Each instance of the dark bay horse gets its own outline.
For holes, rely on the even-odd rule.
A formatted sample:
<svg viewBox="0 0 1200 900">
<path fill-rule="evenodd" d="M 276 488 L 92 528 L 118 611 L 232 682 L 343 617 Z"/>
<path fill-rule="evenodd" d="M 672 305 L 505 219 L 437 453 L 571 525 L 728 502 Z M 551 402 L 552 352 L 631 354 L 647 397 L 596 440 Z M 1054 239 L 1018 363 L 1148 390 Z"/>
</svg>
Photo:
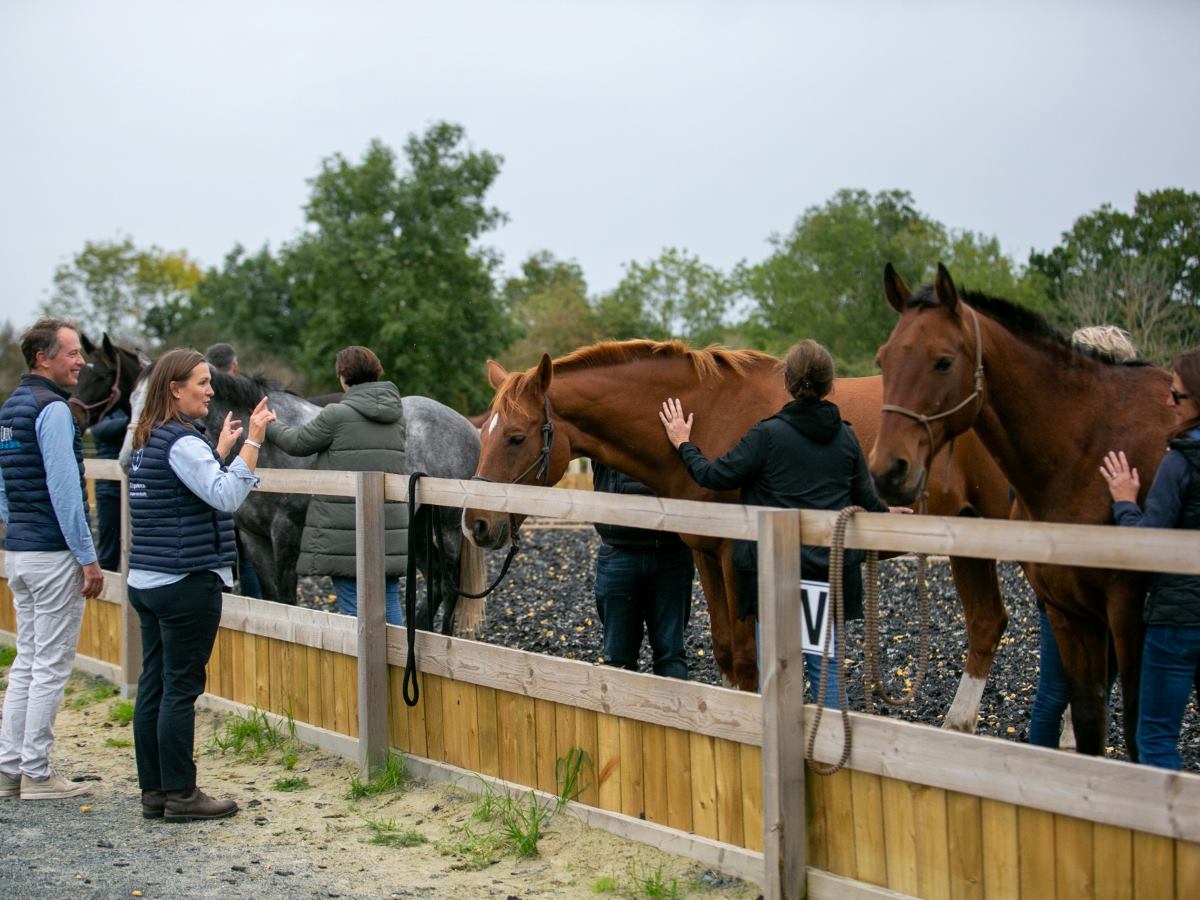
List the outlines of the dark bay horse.
<svg viewBox="0 0 1200 900">
<path fill-rule="evenodd" d="M 295 604 L 300 540 L 309 501 L 308 495 L 253 491 L 234 516 L 247 551 L 253 561 L 266 599 Z M 402 399 L 405 414 L 407 462 L 412 470 L 447 478 L 468 478 L 475 468 L 479 449 L 478 431 L 457 412 L 427 397 L 407 396 Z M 218 434 L 227 411 L 244 420 L 264 394 L 282 423 L 303 425 L 320 413 L 320 407 L 259 376 L 229 376 L 214 370 L 212 384 L 214 395 L 205 424 L 210 435 Z M 412 527 L 418 527 L 422 516 L 435 515 L 435 526 L 448 558 L 437 577 L 442 578 L 444 598 L 456 598 L 451 586 L 478 592 L 485 584 L 485 561 L 481 552 L 462 538 L 458 509 L 422 506 Z M 102 348 L 89 354 L 88 381 L 81 377 L 74 394 L 79 406 L 85 407 L 104 397 L 112 384 L 113 356 Z M 292 457 L 267 440 L 259 454 L 259 465 L 264 468 L 304 469 L 312 466 L 316 457 Z M 131 411 L 131 424 L 140 415 L 148 364 L 138 364 L 138 371 L 143 377 L 123 399 Z M 438 611 L 421 607 L 417 626 L 430 631 Z M 454 609 L 442 610 L 441 629 L 448 632 L 454 624 Z M 129 429 L 122 452 L 122 465 L 127 467 L 133 428 Z M 132 351 L 111 345 L 125 369 Z M 419 561 L 428 559 L 423 547 L 419 548 Z"/>
<path fill-rule="evenodd" d="M 636 478 L 661 497 L 737 502 L 736 492 L 709 492 L 693 482 L 663 433 L 657 413 L 664 397 L 680 397 L 686 411 L 697 413 L 692 439 L 711 459 L 728 451 L 755 423 L 775 413 L 787 400 L 780 360 L 763 353 L 716 348 L 693 350 L 678 342 L 629 341 L 604 343 L 580 349 L 553 362 L 545 355 L 539 365 L 523 373 L 507 373 L 497 362 L 488 362 L 489 379 L 497 392 L 481 430 L 482 446 L 477 475 L 496 481 L 533 483 L 547 408 L 554 422 L 554 439 L 548 473 L 538 483 L 555 484 L 572 457 L 587 456 Z M 945 726 L 973 731 L 980 695 L 1007 620 L 993 561 L 952 560 L 956 584 L 964 608 L 969 641 L 968 663 Z M 744 690 L 757 685 L 753 625 L 738 620 L 730 541 L 685 535 L 695 555 L 710 614 L 714 654 L 723 675 Z M 942 457 L 930 485 L 929 510 L 940 514 L 1007 517 L 1007 483 L 979 442 L 966 435 L 956 449 L 947 468 Z M 874 443 L 882 400 L 882 382 L 877 377 L 837 379 L 832 396 L 866 448 Z M 508 540 L 508 514 L 469 509 L 464 512 L 464 528 L 482 547 L 499 547 Z"/>
<path fill-rule="evenodd" d="M 885 295 L 901 318 L 879 354 L 888 411 L 882 417 L 870 465 L 882 496 L 894 503 L 911 501 L 930 467 L 929 456 L 974 429 L 1015 490 L 1019 504 L 1034 521 L 1091 524 L 1112 523 L 1111 498 L 1097 468 L 1106 450 L 1122 448 L 1143 476 L 1143 497 L 1163 456 L 1173 416 L 1169 403 L 1170 375 L 1147 364 L 1120 364 L 1097 352 L 1076 348 L 1040 317 L 1009 302 L 973 293 L 959 293 L 946 269 L 940 265 L 934 284 L 913 293 L 889 265 L 885 271 Z M 1141 617 L 1146 577 L 1137 573 L 1059 566 L 1025 565 L 1032 585 L 1046 606 L 1071 684 L 1071 707 L 1078 750 L 1102 754 L 1106 729 L 1106 693 L 1110 635 L 1122 678 L 1126 747 L 1135 759 L 1138 689 L 1143 630 Z M 912 414 L 929 417 L 925 425 Z"/>
<path fill-rule="evenodd" d="M 130 416 L 130 400 L 134 385 L 149 360 L 137 352 L 113 343 L 105 331 L 100 347 L 96 347 L 84 334 L 80 334 L 81 344 L 87 359 L 70 400 L 71 409 L 82 431 L 96 424 L 112 411 L 119 410 Z"/>
</svg>

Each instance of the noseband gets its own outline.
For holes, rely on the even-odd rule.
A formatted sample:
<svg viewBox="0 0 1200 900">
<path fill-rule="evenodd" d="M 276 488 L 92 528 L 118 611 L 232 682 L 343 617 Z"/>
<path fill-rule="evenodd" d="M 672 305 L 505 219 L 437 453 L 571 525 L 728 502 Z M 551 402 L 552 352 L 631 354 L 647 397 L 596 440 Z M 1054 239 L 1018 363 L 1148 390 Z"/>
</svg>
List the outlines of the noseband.
<svg viewBox="0 0 1200 900">
<path fill-rule="evenodd" d="M 97 418 L 97 422 L 110 412 L 119 402 L 121 394 L 120 386 L 122 365 L 120 351 L 114 353 L 116 361 L 112 388 L 108 396 L 91 404 L 85 404 L 77 397 L 72 396 L 68 399 L 68 403 L 79 408 L 90 415 L 91 411 L 99 407 L 103 407 Z"/>
<path fill-rule="evenodd" d="M 976 354 L 973 391 L 963 400 L 952 408 L 943 412 L 932 415 L 918 413 L 904 407 L 891 404 L 883 404 L 880 412 L 892 412 L 914 419 L 925 427 L 929 440 L 929 448 L 927 462 L 922 476 L 919 494 L 923 510 L 928 494 L 926 487 L 934 453 L 934 441 L 931 423 L 955 414 L 976 400 L 982 407 L 982 393 L 984 385 L 981 332 L 977 314 L 972 308 L 964 304 L 965 308 L 971 313 L 976 341 Z M 953 450 L 953 439 L 951 439 L 951 454 Z M 949 469 L 949 456 L 946 463 Z"/>
</svg>

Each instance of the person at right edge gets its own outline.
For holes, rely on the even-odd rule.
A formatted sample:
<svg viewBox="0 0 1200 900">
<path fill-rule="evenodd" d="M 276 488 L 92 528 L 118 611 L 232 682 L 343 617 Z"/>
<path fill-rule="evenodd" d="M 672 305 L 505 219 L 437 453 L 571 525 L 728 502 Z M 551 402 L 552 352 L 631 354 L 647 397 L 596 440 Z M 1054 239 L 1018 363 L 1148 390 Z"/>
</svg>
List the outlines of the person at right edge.
<svg viewBox="0 0 1200 900">
<path fill-rule="evenodd" d="M 784 376 L 787 392 L 794 398 L 771 417 L 755 424 L 731 451 L 711 462 L 690 439 L 694 414 L 685 417 L 679 399 L 666 400 L 659 415 L 671 443 L 676 447 L 692 478 L 703 487 L 715 490 L 740 489 L 741 504 L 797 509 L 839 510 L 856 505 L 873 512 L 911 512 L 905 508 L 890 509 L 877 495 L 859 442 L 834 403 L 825 399 L 833 386 L 834 366 L 830 352 L 813 340 L 802 340 L 787 352 Z M 734 541 L 733 557 L 739 597 L 739 619 L 757 614 L 757 547 L 753 541 Z M 845 550 L 845 619 L 862 617 L 862 565 L 864 550 Z M 805 580 L 829 582 L 829 548 L 804 545 L 801 549 L 801 574 Z M 823 691 L 826 708 L 839 708 L 838 659 L 831 657 L 828 682 Z M 820 654 L 805 652 L 805 668 L 814 696 L 821 696 Z"/>
</svg>

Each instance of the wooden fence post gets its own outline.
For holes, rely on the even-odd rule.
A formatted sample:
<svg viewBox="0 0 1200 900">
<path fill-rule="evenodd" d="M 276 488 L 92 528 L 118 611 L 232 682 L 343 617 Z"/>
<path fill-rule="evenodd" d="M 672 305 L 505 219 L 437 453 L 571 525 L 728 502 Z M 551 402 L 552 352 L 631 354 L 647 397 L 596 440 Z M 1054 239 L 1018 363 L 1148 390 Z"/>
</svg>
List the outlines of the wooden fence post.
<svg viewBox="0 0 1200 900">
<path fill-rule="evenodd" d="M 127 473 L 122 472 L 120 481 L 121 497 L 121 557 L 120 568 L 122 580 L 123 601 L 120 606 L 120 633 L 121 637 L 120 656 L 121 682 L 118 686 L 122 697 L 129 698 L 136 695 L 137 683 L 141 673 L 142 653 L 140 634 L 140 619 L 130 604 L 128 596 L 128 582 L 131 541 L 131 524 Z"/>
<path fill-rule="evenodd" d="M 806 819 L 803 709 L 804 693 L 804 664 L 801 639 L 802 618 L 800 584 L 800 513 L 794 510 L 772 510 L 758 513 L 759 643 L 759 665 L 762 695 L 763 727 L 762 762 L 764 826 L 764 895 L 769 900 L 791 900 L 807 897 L 806 870 Z"/>
<path fill-rule="evenodd" d="M 356 472 L 356 518 L 358 685 L 359 765 L 363 777 L 368 778 L 386 764 L 388 753 L 388 724 L 389 708 L 385 582 L 384 474 L 380 472 Z"/>
</svg>

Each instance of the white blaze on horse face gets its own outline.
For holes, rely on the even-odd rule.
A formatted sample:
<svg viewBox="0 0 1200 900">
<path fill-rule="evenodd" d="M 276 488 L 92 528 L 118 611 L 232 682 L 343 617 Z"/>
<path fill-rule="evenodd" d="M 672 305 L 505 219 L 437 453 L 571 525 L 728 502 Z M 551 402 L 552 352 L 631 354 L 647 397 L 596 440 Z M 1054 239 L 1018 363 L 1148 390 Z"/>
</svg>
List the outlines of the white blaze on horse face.
<svg viewBox="0 0 1200 900">
<path fill-rule="evenodd" d="M 499 423 L 500 418 L 498 413 L 494 413 L 489 423 L 488 430 L 489 435 L 495 430 Z"/>
</svg>

